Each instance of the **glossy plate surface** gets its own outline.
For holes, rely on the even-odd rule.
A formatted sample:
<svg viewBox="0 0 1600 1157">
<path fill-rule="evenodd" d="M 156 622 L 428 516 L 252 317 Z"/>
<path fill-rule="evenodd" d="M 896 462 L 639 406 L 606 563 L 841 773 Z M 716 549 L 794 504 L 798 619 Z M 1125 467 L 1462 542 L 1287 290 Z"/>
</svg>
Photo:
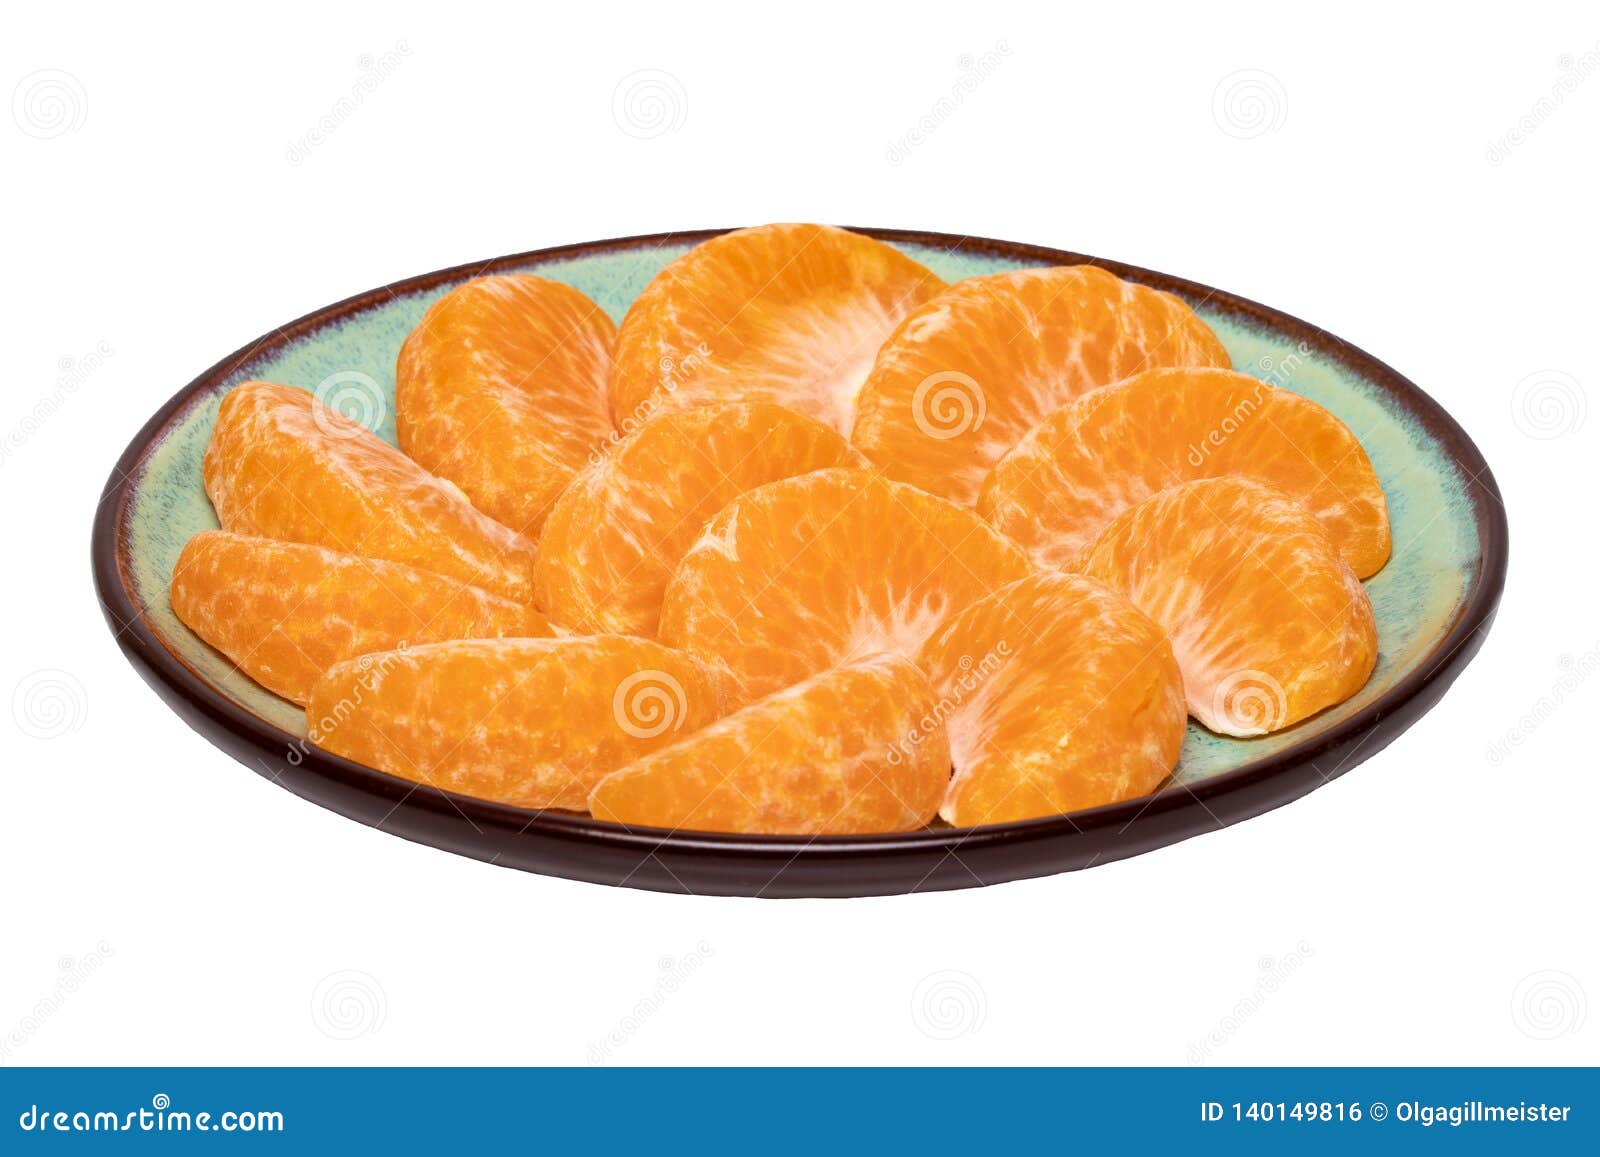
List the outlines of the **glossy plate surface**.
<svg viewBox="0 0 1600 1157">
<path fill-rule="evenodd" d="M 432 301 L 471 276 L 523 270 L 565 282 L 587 293 L 616 319 L 660 267 L 719 230 L 606 241 L 511 256 L 413 278 L 322 309 L 252 342 L 184 387 L 136 436 L 111 474 L 92 531 L 98 597 L 119 644 L 144 677 L 184 719 L 246 765 L 309 800 L 397 835 L 507 866 L 583 880 L 679 892 L 773 896 L 882 894 L 974 886 L 1092 866 L 1223 827 L 1301 796 L 1374 754 L 1430 708 L 1482 643 L 1504 584 L 1508 532 L 1498 489 L 1479 451 L 1439 404 L 1378 360 L 1309 324 L 1222 291 L 1119 263 L 1012 242 L 862 228 L 905 251 L 948 280 L 1032 266 L 1095 262 L 1122 276 L 1179 294 L 1217 331 L 1238 369 L 1308 396 L 1339 415 L 1364 443 L 1387 494 L 1395 548 L 1389 564 L 1366 584 L 1377 615 L 1381 655 L 1373 678 L 1356 698 L 1282 733 L 1253 740 L 1224 739 L 1191 725 L 1178 771 L 1169 785 L 1153 796 L 1066 816 L 976 829 L 941 829 L 884 837 L 779 838 L 632 831 L 577 816 L 526 811 L 425 788 L 308 747 L 301 710 L 256 686 L 175 619 L 166 595 L 176 557 L 189 536 L 218 524 L 201 485 L 200 463 L 222 395 L 243 380 L 264 379 L 307 387 L 393 441 L 394 364 L 401 342 Z"/>
</svg>

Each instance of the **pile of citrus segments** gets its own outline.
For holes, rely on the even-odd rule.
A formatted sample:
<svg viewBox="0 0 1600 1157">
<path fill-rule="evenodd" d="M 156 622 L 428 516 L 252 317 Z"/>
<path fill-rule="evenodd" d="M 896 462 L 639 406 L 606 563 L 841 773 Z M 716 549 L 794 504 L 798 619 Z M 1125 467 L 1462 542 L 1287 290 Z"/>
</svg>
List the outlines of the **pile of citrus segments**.
<svg viewBox="0 0 1600 1157">
<path fill-rule="evenodd" d="M 1152 792 L 1174 772 L 1189 716 L 1217 733 L 1247 737 L 1283 729 L 1353 695 L 1371 675 L 1379 644 L 1363 580 L 1382 568 L 1391 549 L 1385 498 L 1364 448 L 1338 418 L 1300 395 L 1233 371 L 1219 339 L 1183 301 L 1088 265 L 1023 270 L 948 283 L 888 244 L 829 226 L 773 225 L 718 235 L 664 267 L 617 324 L 574 287 L 527 274 L 466 281 L 432 305 L 398 354 L 395 448 L 296 386 L 248 381 L 224 397 L 202 471 L 222 529 L 194 536 L 175 565 L 170 597 L 180 619 L 263 687 L 305 706 L 310 740 L 330 751 L 418 783 L 532 809 L 566 809 L 630 825 L 740 833 L 842 834 L 988 824 L 1075 811 Z"/>
</svg>

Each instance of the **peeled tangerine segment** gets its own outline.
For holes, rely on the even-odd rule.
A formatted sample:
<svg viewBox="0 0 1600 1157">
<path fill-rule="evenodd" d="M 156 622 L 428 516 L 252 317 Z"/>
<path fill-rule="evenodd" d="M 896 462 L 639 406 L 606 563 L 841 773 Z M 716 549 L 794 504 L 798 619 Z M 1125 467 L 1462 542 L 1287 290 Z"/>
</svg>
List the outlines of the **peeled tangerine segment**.
<svg viewBox="0 0 1600 1157">
<path fill-rule="evenodd" d="M 597 818 L 634 825 L 721 832 L 808 835 L 860 834 L 914 830 L 932 820 L 949 779 L 950 753 L 942 724 L 923 730 L 937 703 L 925 677 L 907 659 L 887 655 L 832 669 L 758 701 L 602 780 L 590 796 L 590 809 Z"/>
<path fill-rule="evenodd" d="M 663 603 L 660 639 L 710 662 L 726 680 L 730 706 L 740 706 L 828 668 L 881 652 L 911 656 L 944 621 L 996 587 L 1026 575 L 1031 568 L 1020 551 L 969 511 L 868 470 L 837 468 L 817 471 L 750 490 L 719 513 L 680 562 Z"/>
<path fill-rule="evenodd" d="M 1192 482 L 1162 491 L 1113 519 L 1087 553 L 1080 570 L 1120 591 L 1167 631 L 1182 675 L 1189 713 L 1213 731 L 1233 736 L 1254 736 L 1283 729 L 1353 695 L 1365 684 L 1377 660 L 1378 642 L 1372 608 L 1365 590 L 1320 523 L 1284 492 L 1247 479 L 1219 478 Z"/>
<path fill-rule="evenodd" d="M 996 464 L 981 493 L 977 509 L 1043 566 L 1068 566 L 1116 515 L 1162 489 L 1199 478 L 1236 475 L 1273 485 L 1301 502 L 1323 525 L 1359 578 L 1375 574 L 1388 559 L 1390 535 L 1385 497 L 1369 458 L 1353 434 L 1337 417 L 1313 401 L 1250 376 L 1223 369 L 1169 368 L 1148 371 L 1092 392 L 1059 409 L 1034 428 Z"/>
<path fill-rule="evenodd" d="M 674 568 L 713 515 L 735 497 L 756 486 L 824 467 L 858 464 L 861 459 L 840 434 L 814 419 L 769 403 L 732 403 L 664 414 L 648 421 L 607 456 L 579 476 L 558 500 L 540 539 L 536 576 L 538 600 L 560 624 L 573 630 L 653 635 L 657 628 L 663 595 Z"/>
<path fill-rule="evenodd" d="M 949 737 L 955 771 L 939 815 L 954 826 L 977 826 L 1072 812 L 1148 794 L 1170 775 L 1178 760 L 1186 725 L 1182 680 L 1164 631 L 1123 597 L 1099 583 L 1075 574 L 1041 573 L 1004 586 L 960 613 L 927 641 L 917 661 L 929 675 Z"/>
<path fill-rule="evenodd" d="M 711 722 L 719 713 L 718 699 L 707 674 L 692 658 L 650 641 L 616 635 L 549 639 L 465 640 L 372 654 L 333 666 L 314 687 L 307 708 L 309 737 L 325 749 L 389 773 L 446 790 L 523 807 L 583 810 L 591 788 L 610 772 Z"/>
<path fill-rule="evenodd" d="M 1173 295 L 1122 280 L 1096 266 L 1076 265 L 981 276 L 958 282 L 907 317 L 884 345 L 861 392 L 852 442 L 890 475 L 961 504 L 972 506 L 992 465 L 1034 425 L 1076 396 L 1137 372 L 1159 366 L 1229 366 L 1229 358 L 1218 339 L 1190 307 Z"/>
<path fill-rule="evenodd" d="M 528 274 L 507 274 L 476 279 L 460 285 L 431 306 L 402 346 L 396 373 L 397 434 L 400 447 L 426 469 L 457 484 L 478 509 L 520 532 L 535 537 L 550 507 L 572 476 L 605 447 L 613 432 L 606 389 L 616 328 L 602 309 L 574 287 Z"/>
<path fill-rule="evenodd" d="M 270 690 L 303 705 L 317 679 L 333 664 L 370 652 L 458 638 L 551 635 L 547 619 L 537 610 L 459 581 L 402 564 L 341 553 L 315 546 L 221 532 L 203 532 L 190 539 L 178 558 L 171 584 L 171 603 L 179 619 L 251 677 Z"/>
<path fill-rule="evenodd" d="M 705 241 L 665 267 L 640 293 L 620 325 L 611 388 L 613 417 L 624 428 L 658 409 L 677 409 L 719 401 L 769 401 L 796 409 L 849 434 L 856 396 L 882 343 L 904 316 L 945 287 L 942 279 L 887 244 L 846 230 L 814 224 L 776 224 L 734 231 Z"/>
<path fill-rule="evenodd" d="M 297 387 L 247 381 L 224 397 L 203 462 L 204 485 L 225 530 L 316 545 L 352 554 L 401 562 L 485 588 L 519 602 L 531 602 L 535 544 L 474 508 L 455 486 L 426 472 L 402 452 Z"/>
</svg>

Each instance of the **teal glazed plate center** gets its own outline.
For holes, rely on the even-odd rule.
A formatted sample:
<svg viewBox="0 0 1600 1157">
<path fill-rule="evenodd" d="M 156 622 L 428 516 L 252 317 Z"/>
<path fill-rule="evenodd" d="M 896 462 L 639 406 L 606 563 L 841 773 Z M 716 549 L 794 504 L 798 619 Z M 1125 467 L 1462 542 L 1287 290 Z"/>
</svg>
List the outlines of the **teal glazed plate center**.
<svg viewBox="0 0 1600 1157">
<path fill-rule="evenodd" d="M 201 460 L 223 395 L 243 381 L 261 379 L 313 389 L 389 441 L 394 441 L 394 367 L 401 343 L 431 303 L 463 281 L 490 273 L 529 272 L 573 285 L 619 321 L 636 295 L 664 265 L 720 230 L 605 241 L 522 254 L 423 275 L 328 306 L 264 336 L 218 363 L 176 394 L 138 433 L 110 475 L 93 529 L 93 565 L 100 602 L 118 642 L 142 675 L 185 720 L 241 762 L 309 800 L 400 836 L 504 865 L 574 879 L 676 892 L 772 896 L 867 895 L 968 887 L 1076 869 L 1136 854 L 1225 826 L 1298 798 L 1374 754 L 1432 706 L 1482 643 L 1504 584 L 1509 536 L 1498 488 L 1478 449 L 1440 405 L 1385 364 L 1311 325 L 1223 291 L 1119 263 L 1017 243 L 871 228 L 857 230 L 893 244 L 949 281 L 1023 268 L 1088 262 L 1184 298 L 1219 335 L 1237 369 L 1313 399 L 1341 418 L 1365 445 L 1388 499 L 1394 549 L 1388 565 L 1367 582 L 1381 644 L 1376 671 L 1357 696 L 1288 730 L 1257 739 L 1229 739 L 1191 724 L 1175 776 L 1154 795 L 1064 816 L 972 829 L 936 828 L 898 835 L 808 838 L 740 836 L 630 829 L 571 814 L 539 813 L 419 786 L 310 747 L 302 710 L 260 688 L 176 619 L 167 594 L 176 558 L 190 536 L 218 525 L 201 483 Z"/>
</svg>

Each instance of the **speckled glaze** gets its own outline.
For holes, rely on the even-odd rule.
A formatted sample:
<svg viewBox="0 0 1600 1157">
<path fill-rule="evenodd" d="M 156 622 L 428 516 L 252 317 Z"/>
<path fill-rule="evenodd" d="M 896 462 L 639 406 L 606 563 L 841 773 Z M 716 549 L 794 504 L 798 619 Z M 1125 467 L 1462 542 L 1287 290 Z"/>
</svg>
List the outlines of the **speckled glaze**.
<svg viewBox="0 0 1600 1157">
<path fill-rule="evenodd" d="M 1309 766 L 1325 781 L 1381 747 L 1385 699 L 1417 699 L 1419 673 L 1447 682 L 1483 638 L 1503 581 L 1506 535 L 1498 493 L 1475 448 L 1431 400 L 1377 361 L 1304 323 L 1219 291 L 1098 259 L 987 240 L 865 230 L 885 238 L 948 280 L 1033 266 L 1093 260 L 1126 277 L 1178 292 L 1215 328 L 1237 368 L 1309 397 L 1341 417 L 1366 447 L 1388 498 L 1394 548 L 1388 565 L 1366 583 L 1379 623 L 1380 655 L 1374 677 L 1355 698 L 1280 734 L 1246 741 L 1217 736 L 1191 724 L 1176 776 L 1162 794 L 1214 813 L 1215 820 L 1153 841 L 1151 830 L 1099 849 L 1095 863 L 1223 824 L 1226 807 L 1206 808 L 1205 797 L 1261 779 L 1262 772 Z M 235 754 L 285 758 L 298 774 L 335 759 L 302 747 L 303 713 L 255 685 L 175 619 L 166 595 L 174 564 L 187 539 L 218 524 L 201 484 L 200 463 L 223 393 L 244 380 L 263 379 L 336 393 L 343 409 L 394 441 L 394 360 L 404 338 L 431 303 L 465 278 L 485 272 L 532 272 L 576 286 L 619 320 L 636 294 L 661 267 L 709 233 L 628 240 L 509 258 L 415 279 L 321 311 L 264 338 L 200 377 L 140 434 L 112 479 L 96 525 L 97 578 L 103 603 L 125 649 L 168 700 Z M 855 894 L 967 886 L 1085 865 L 1035 837 L 1018 842 L 1036 854 L 988 876 L 964 863 L 990 844 L 988 836 L 951 845 L 952 830 L 897 837 L 791 842 L 802 861 L 832 845 L 833 868 L 783 866 L 776 837 L 768 871 L 758 838 L 681 836 L 629 845 L 641 864 L 632 871 L 592 868 L 582 854 L 563 864 L 558 847 L 519 858 L 496 855 L 499 843 L 430 836 L 432 821 L 397 832 L 463 852 L 580 878 L 675 890 L 767 894 Z M 909 868 L 918 838 L 933 841 L 923 851 L 963 861 L 961 873 Z M 332 779 L 359 780 L 369 794 L 409 800 L 417 795 L 409 784 L 369 782 L 346 766 Z M 347 785 L 321 793 L 312 780 L 299 793 L 372 823 L 364 809 L 346 804 Z M 543 824 L 603 828 L 591 819 L 523 813 L 528 832 Z M 690 849 L 681 872 L 654 870 L 674 840 Z M 1054 822 L 1067 839 L 1074 829 L 1052 819 L 982 830 L 990 834 Z M 1359 732 L 1368 736 L 1336 766 L 1329 759 Z M 197 683 L 216 695 L 197 707 L 190 702 Z M 1267 807 L 1318 785 L 1306 779 Z M 468 800 L 462 815 L 482 809 L 517 811 Z M 729 862 L 713 872 L 718 844 Z M 878 859 L 896 868 L 874 879 Z M 711 874 L 690 883 L 695 864 Z"/>
</svg>

